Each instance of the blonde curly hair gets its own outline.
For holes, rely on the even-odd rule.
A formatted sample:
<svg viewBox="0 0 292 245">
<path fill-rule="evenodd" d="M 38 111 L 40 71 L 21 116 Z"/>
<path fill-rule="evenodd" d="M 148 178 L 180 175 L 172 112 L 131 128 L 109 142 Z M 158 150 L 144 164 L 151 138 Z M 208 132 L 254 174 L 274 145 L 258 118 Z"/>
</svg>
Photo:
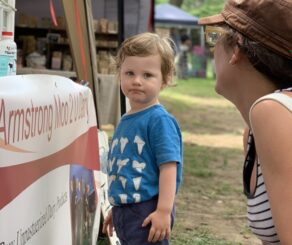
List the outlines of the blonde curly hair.
<svg viewBox="0 0 292 245">
<path fill-rule="evenodd" d="M 125 40 L 122 44 L 117 54 L 116 59 L 116 64 L 118 79 L 120 78 L 120 72 L 121 66 L 127 56 L 136 56 L 143 57 L 152 55 L 156 55 L 158 54 L 161 58 L 161 71 L 164 84 L 168 85 L 167 83 L 171 82 L 175 72 L 175 66 L 174 62 L 175 52 L 174 53 L 175 47 L 173 41 L 169 38 L 165 38 L 153 33 L 145 32 L 131 37 Z"/>
</svg>

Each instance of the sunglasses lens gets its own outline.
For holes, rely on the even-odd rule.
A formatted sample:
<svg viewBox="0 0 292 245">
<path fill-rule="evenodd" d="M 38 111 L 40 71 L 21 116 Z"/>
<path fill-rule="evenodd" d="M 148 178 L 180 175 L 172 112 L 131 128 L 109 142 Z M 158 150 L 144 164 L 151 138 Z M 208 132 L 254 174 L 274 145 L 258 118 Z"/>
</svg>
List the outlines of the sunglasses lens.
<svg viewBox="0 0 292 245">
<path fill-rule="evenodd" d="M 212 26 L 214 27 L 207 26 L 205 30 L 206 37 L 206 41 L 209 46 L 213 47 L 217 44 L 216 43 L 220 37 L 225 31 L 225 30 L 219 27 L 216 27 Z"/>
<path fill-rule="evenodd" d="M 212 31 L 213 32 L 210 32 L 206 33 L 206 40 L 209 45 L 214 46 L 215 46 L 215 45 L 218 40 L 220 36 L 220 33 Z"/>
</svg>

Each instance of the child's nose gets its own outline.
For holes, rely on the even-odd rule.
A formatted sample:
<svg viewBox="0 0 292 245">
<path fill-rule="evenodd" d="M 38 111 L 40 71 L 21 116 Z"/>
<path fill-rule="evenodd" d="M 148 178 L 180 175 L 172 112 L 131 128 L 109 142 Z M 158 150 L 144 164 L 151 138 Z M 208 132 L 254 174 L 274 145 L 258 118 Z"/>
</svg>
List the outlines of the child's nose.
<svg viewBox="0 0 292 245">
<path fill-rule="evenodd" d="M 133 83 L 136 85 L 141 85 L 142 78 L 139 76 L 135 76 L 134 79 Z"/>
</svg>

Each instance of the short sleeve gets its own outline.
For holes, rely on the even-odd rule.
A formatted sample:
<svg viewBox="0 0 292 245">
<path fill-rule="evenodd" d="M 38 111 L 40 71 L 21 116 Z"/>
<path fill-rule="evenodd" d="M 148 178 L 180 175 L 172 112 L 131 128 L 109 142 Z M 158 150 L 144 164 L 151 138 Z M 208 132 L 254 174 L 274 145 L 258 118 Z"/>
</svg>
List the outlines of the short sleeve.
<svg viewBox="0 0 292 245">
<path fill-rule="evenodd" d="M 150 136 L 149 134 L 151 148 L 153 152 L 156 159 L 156 164 L 158 165 L 169 162 L 177 162 L 179 165 L 182 161 L 182 143 L 181 132 L 178 124 L 175 119 L 167 115 L 162 115 L 164 116 L 157 117 L 152 124 L 152 126 L 150 129 Z"/>
</svg>

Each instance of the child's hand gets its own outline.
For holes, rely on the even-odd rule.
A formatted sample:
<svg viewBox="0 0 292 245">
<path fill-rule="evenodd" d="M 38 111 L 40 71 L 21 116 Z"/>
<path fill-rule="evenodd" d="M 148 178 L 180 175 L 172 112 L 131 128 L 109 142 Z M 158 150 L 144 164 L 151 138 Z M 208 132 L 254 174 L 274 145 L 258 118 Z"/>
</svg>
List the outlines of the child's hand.
<svg viewBox="0 0 292 245">
<path fill-rule="evenodd" d="M 112 214 L 112 210 L 110 210 L 108 214 L 103 223 L 103 225 L 102 232 L 106 234 L 108 231 L 108 235 L 111 236 L 113 235 L 113 227 Z"/>
<path fill-rule="evenodd" d="M 149 242 L 153 242 L 161 241 L 165 239 L 169 239 L 170 238 L 171 228 L 170 229 L 171 223 L 171 217 L 170 213 L 161 211 L 160 210 L 156 210 L 147 217 L 144 221 L 142 225 L 142 227 L 148 226 L 147 225 L 151 222 L 151 228 L 149 233 L 148 240 Z"/>
</svg>

